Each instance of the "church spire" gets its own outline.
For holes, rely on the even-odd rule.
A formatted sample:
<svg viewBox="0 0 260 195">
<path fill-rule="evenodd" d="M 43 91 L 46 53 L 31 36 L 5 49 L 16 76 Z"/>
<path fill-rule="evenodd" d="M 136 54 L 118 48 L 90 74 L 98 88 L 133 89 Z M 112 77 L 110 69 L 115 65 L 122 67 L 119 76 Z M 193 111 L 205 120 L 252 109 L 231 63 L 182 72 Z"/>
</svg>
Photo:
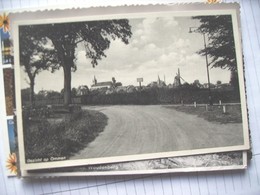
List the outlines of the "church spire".
<svg viewBox="0 0 260 195">
<path fill-rule="evenodd" d="M 96 85 L 97 84 L 97 80 L 94 74 L 93 85 Z"/>
</svg>

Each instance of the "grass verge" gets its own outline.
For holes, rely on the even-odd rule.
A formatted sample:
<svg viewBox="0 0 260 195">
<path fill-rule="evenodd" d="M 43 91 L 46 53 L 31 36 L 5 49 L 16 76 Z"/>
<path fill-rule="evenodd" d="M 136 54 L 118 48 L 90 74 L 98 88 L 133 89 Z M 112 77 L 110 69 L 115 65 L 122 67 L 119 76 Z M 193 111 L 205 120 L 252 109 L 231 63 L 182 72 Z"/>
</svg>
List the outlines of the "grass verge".
<svg viewBox="0 0 260 195">
<path fill-rule="evenodd" d="M 25 154 L 27 161 L 30 159 L 44 159 L 47 161 L 52 161 L 51 157 L 62 157 L 66 159 L 74 153 L 85 147 L 98 136 L 99 133 L 103 131 L 107 123 L 108 118 L 102 113 L 97 111 L 87 110 L 82 111 L 78 111 L 64 116 L 63 120 L 56 122 L 52 121 L 51 123 L 47 118 L 37 121 L 26 121 L 24 126 L 25 146 Z"/>
<path fill-rule="evenodd" d="M 225 124 L 228 123 L 242 123 L 242 117 L 240 107 L 240 105 L 230 105 L 226 113 L 223 113 L 222 107 L 220 106 L 221 107 L 216 106 L 212 107 L 209 106 L 209 110 L 207 111 L 205 106 L 199 106 L 195 107 L 191 106 L 166 106 L 167 108 L 174 109 L 178 111 L 184 112 L 188 114 L 192 114 L 205 119 L 205 120 L 213 122 L 217 122 Z"/>
</svg>

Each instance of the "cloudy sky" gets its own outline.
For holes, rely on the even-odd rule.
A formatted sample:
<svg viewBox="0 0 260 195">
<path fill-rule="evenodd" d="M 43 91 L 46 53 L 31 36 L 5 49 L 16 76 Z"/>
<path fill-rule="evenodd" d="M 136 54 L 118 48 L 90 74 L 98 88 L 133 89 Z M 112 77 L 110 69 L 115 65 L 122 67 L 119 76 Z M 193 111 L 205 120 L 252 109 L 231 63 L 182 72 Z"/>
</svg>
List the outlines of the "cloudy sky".
<svg viewBox="0 0 260 195">
<path fill-rule="evenodd" d="M 122 82 L 123 86 L 132 85 L 138 85 L 137 78 L 143 78 L 144 82 L 141 84 L 146 85 L 153 81 L 157 81 L 158 75 L 162 81 L 165 78 L 167 84 L 173 83 L 179 67 L 183 79 L 190 83 L 197 79 L 202 83 L 206 83 L 207 81 L 205 57 L 196 54 L 196 51 L 204 47 L 202 34 L 196 33 L 188 33 L 190 27 L 199 26 L 199 22 L 188 17 L 168 17 L 152 18 L 130 19 L 133 34 L 128 45 L 126 45 L 119 40 L 112 41 L 109 49 L 104 53 L 108 56 L 100 61 L 97 67 L 93 68 L 89 59 L 86 59 L 84 50 L 78 49 L 76 65 L 78 69 L 75 73 L 72 73 L 72 87 L 77 87 L 80 85 L 88 85 L 90 88 L 94 75 L 98 82 L 110 81 L 113 76 L 117 82 Z M 45 71 L 36 76 L 35 93 L 42 89 L 60 91 L 63 87 L 63 71 L 61 69 L 53 74 L 49 72 Z M 221 80 L 224 83 L 229 82 L 230 76 L 230 71 L 218 68 L 210 69 L 211 83 L 216 83 L 217 80 Z M 22 88 L 30 87 L 26 81 L 27 77 L 22 70 Z"/>
</svg>

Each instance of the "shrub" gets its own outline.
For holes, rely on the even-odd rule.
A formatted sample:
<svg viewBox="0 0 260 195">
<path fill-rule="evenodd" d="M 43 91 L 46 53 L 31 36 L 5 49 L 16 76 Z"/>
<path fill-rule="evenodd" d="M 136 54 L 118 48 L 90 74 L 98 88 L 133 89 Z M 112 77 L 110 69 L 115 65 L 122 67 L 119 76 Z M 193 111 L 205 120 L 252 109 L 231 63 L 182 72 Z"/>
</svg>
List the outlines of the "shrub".
<svg viewBox="0 0 260 195">
<path fill-rule="evenodd" d="M 98 93 L 98 91 L 93 91 L 89 94 L 81 97 L 81 101 L 83 104 L 96 105 L 124 105 L 133 104 L 138 105 L 161 104 L 180 104 L 183 100 L 183 103 L 187 104 L 191 104 L 195 101 L 198 103 L 208 103 L 209 99 L 209 93 L 208 89 L 202 89 L 190 86 L 192 87 L 184 88 L 161 88 L 155 87 L 149 88 L 145 88 L 140 91 L 134 91 L 130 93 L 125 92 L 106 94 L 102 93 Z M 240 102 L 239 95 L 235 90 L 211 89 L 212 99 L 215 104 L 220 100 L 227 103 L 232 102 Z"/>
</svg>

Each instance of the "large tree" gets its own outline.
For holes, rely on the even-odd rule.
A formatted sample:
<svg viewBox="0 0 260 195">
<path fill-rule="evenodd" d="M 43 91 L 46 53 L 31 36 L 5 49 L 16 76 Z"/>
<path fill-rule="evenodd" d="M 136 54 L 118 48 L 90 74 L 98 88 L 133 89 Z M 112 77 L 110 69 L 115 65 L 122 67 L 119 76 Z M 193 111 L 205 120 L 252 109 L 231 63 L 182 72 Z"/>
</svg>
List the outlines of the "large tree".
<svg viewBox="0 0 260 195">
<path fill-rule="evenodd" d="M 192 18 L 199 20 L 201 24 L 200 25 L 197 31 L 204 34 L 208 37 L 207 47 L 200 50 L 198 53 L 203 56 L 208 55 L 209 59 L 209 66 L 214 67 L 218 67 L 223 69 L 227 69 L 231 71 L 231 77 L 234 78 L 237 73 L 237 65 L 235 47 L 232 20 L 231 15 L 219 15 L 215 16 L 197 16 Z M 235 85 L 235 83 L 239 83 L 236 81 L 231 83 Z"/>
<path fill-rule="evenodd" d="M 59 63 L 55 63 L 53 66 L 54 69 L 62 68 L 64 73 L 64 105 L 67 105 L 71 103 L 71 72 L 76 70 L 77 67 L 75 62 L 76 60 L 76 49 L 79 44 L 85 47 L 86 57 L 91 59 L 91 63 L 94 68 L 98 64 L 98 60 L 100 60 L 104 57 L 106 57 L 105 52 L 109 47 L 112 40 L 119 39 L 128 45 L 128 39 L 132 36 L 131 30 L 131 26 L 129 25 L 129 21 L 125 19 L 119 20 L 92 21 L 84 22 L 61 23 L 38 25 L 33 26 L 35 32 L 37 32 L 35 36 L 37 40 L 44 39 L 49 39 L 52 43 L 57 55 L 57 59 Z"/>
<path fill-rule="evenodd" d="M 20 50 L 20 64 L 24 69 L 29 79 L 30 91 L 30 100 L 31 106 L 34 106 L 34 100 L 35 102 L 34 93 L 35 79 L 37 74 L 38 74 L 43 70 L 45 70 L 51 67 L 51 65 L 56 64 L 58 63 L 56 59 L 56 53 L 53 49 L 49 48 L 46 47 L 47 41 L 44 37 L 39 39 L 37 38 L 33 35 L 32 26 L 28 26 L 26 27 L 22 26 L 21 28 L 20 26 L 20 34 L 19 32 L 20 40 L 19 48 Z M 55 67 L 56 66 L 53 66 L 53 71 Z"/>
<path fill-rule="evenodd" d="M 206 52 L 212 61 L 209 64 L 213 67 L 227 68 L 230 70 L 235 70 L 237 69 L 235 49 L 234 39 L 233 34 L 232 19 L 230 15 L 221 15 L 219 16 L 198 16 L 193 18 L 199 20 L 201 24 L 198 28 L 198 32 L 204 33 L 208 39 L 207 48 L 201 49 L 198 53 L 202 55 L 206 55 Z"/>
</svg>

